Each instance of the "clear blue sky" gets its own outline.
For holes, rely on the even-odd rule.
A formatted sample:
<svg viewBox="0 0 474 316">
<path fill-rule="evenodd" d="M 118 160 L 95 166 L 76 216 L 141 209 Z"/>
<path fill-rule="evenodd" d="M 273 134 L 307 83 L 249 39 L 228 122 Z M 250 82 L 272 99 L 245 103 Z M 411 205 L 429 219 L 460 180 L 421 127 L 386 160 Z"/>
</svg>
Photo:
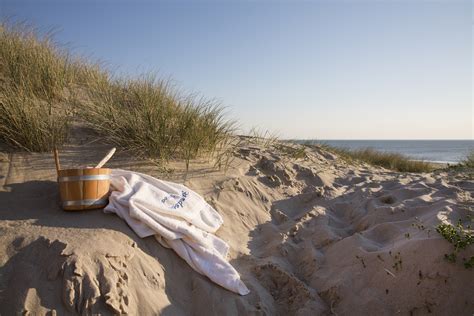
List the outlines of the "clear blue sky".
<svg viewBox="0 0 474 316">
<path fill-rule="evenodd" d="M 133 75 L 156 70 L 163 76 L 170 76 L 187 92 L 200 92 L 207 97 L 216 98 L 229 108 L 229 115 L 239 121 L 243 129 L 255 126 L 277 132 L 285 138 L 352 139 L 473 139 L 472 78 L 473 68 L 472 1 L 357 1 L 218 1 L 141 2 L 137 1 L 23 1 L 0 0 L 0 15 L 28 21 L 45 30 L 52 27 L 59 29 L 57 40 L 71 45 L 76 52 L 106 61 L 116 71 Z"/>
</svg>

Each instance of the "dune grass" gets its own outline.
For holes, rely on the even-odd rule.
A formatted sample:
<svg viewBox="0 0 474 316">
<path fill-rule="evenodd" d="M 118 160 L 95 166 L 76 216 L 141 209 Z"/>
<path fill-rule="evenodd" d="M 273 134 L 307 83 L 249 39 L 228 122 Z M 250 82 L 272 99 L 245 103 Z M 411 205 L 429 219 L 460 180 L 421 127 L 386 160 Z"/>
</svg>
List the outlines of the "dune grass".
<svg viewBox="0 0 474 316">
<path fill-rule="evenodd" d="M 233 123 L 225 119 L 222 106 L 209 100 L 194 98 L 190 96 L 182 96 L 174 90 L 169 81 L 158 80 L 151 76 L 145 76 L 140 79 L 130 80 L 116 80 L 110 83 L 106 88 L 102 87 L 98 89 L 90 88 L 89 93 L 89 99 L 80 105 L 80 112 L 92 128 L 99 132 L 109 142 L 131 150 L 141 156 L 155 158 L 162 161 L 166 161 L 172 158 L 184 158 L 188 167 L 190 160 L 200 156 L 209 156 L 216 152 L 219 146 L 229 138 L 233 129 Z"/>
<path fill-rule="evenodd" d="M 337 154 L 345 159 L 361 161 L 372 165 L 384 167 L 384 168 L 401 172 L 431 172 L 434 168 L 430 163 L 423 161 L 418 161 L 412 160 L 408 157 L 398 153 L 382 152 L 369 148 L 355 150 L 351 150 L 344 148 L 334 147 L 326 145 L 319 145 L 326 149 Z"/>
<path fill-rule="evenodd" d="M 16 24 L 12 25 L 2 22 L 0 26 L 0 140 L 13 147 L 29 151 L 49 151 L 56 145 L 63 144 L 67 140 L 68 123 L 72 110 L 69 105 L 72 97 L 72 89 L 107 76 L 97 65 L 88 64 L 78 58 L 72 58 L 68 51 L 60 48 L 54 43 L 49 35 L 39 36 L 35 29 L 24 24 Z"/>
<path fill-rule="evenodd" d="M 45 151 L 52 149 L 54 144 L 62 144 L 65 140 L 67 134 L 68 120 L 67 110 L 56 107 L 40 99 L 33 95 L 26 94 L 22 89 L 14 88 L 6 89 L 4 87 L 0 93 L 0 139 L 8 145 L 28 151 L 34 151 L 38 152 Z"/>
<path fill-rule="evenodd" d="M 233 123 L 225 119 L 222 106 L 215 102 L 178 93 L 170 83 L 147 76 L 137 79 L 114 79 L 103 67 L 74 56 L 56 44 L 49 35 L 40 36 L 33 28 L 20 24 L 12 25 L 0 23 L 0 141 L 16 148 L 29 151 L 47 151 L 66 142 L 69 128 L 68 123 L 73 119 L 83 121 L 99 133 L 104 140 L 129 150 L 140 156 L 165 161 L 174 158 L 184 158 L 188 167 L 190 160 L 202 155 L 206 156 L 214 154 L 227 142 L 233 130 Z"/>
<path fill-rule="evenodd" d="M 273 146 L 278 143 L 279 139 L 278 135 L 274 132 L 256 127 L 257 126 L 253 126 L 243 137 L 245 137 L 246 138 L 249 144 L 258 146 L 264 149 L 268 149 L 268 148 Z"/>
<path fill-rule="evenodd" d="M 470 168 L 474 168 L 474 151 L 471 151 L 461 163 L 463 165 L 466 167 Z"/>
</svg>

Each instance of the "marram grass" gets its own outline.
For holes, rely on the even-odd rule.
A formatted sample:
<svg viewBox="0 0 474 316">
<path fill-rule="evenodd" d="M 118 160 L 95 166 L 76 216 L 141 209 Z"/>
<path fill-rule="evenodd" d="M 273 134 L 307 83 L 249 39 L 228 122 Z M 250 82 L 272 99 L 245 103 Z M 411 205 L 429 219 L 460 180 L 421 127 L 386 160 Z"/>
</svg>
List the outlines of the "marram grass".
<svg viewBox="0 0 474 316">
<path fill-rule="evenodd" d="M 474 151 L 471 151 L 461 163 L 465 166 L 469 168 L 474 168 Z"/>
<path fill-rule="evenodd" d="M 13 147 L 29 151 L 50 151 L 55 144 L 60 145 L 67 140 L 68 122 L 72 112 L 69 105 L 73 96 L 73 90 L 81 86 L 87 86 L 98 80 L 102 81 L 108 76 L 95 65 L 92 65 L 71 56 L 67 51 L 58 47 L 49 36 L 39 36 L 34 29 L 22 24 L 10 25 L 0 22 L 0 140 Z"/>
<path fill-rule="evenodd" d="M 223 109 L 220 105 L 208 100 L 182 96 L 175 91 L 167 81 L 157 80 L 150 75 L 136 80 L 114 80 L 107 88 L 89 89 L 89 99 L 80 105 L 80 113 L 92 127 L 96 129 L 109 142 L 134 151 L 141 156 L 154 158 L 164 161 L 177 157 L 182 158 L 189 164 L 189 160 L 201 156 L 209 156 L 214 154 L 222 143 L 227 142 L 233 130 L 233 123 L 224 118 Z"/>
<path fill-rule="evenodd" d="M 8 90 L 4 89 L 0 92 L 0 140 L 13 147 L 16 147 L 28 151 L 44 151 L 52 148 L 53 143 L 60 144 L 64 142 L 66 137 L 68 124 L 66 111 L 61 108 L 57 108 L 33 95 L 29 95 L 20 89 L 12 88 Z"/>
<path fill-rule="evenodd" d="M 180 94 L 167 82 L 149 76 L 138 79 L 114 79 L 100 66 L 72 56 L 67 50 L 62 49 L 47 36 L 40 36 L 32 28 L 22 25 L 11 25 L 0 23 L 0 141 L 13 147 L 29 151 L 47 151 L 67 141 L 68 123 L 72 118 L 85 122 L 100 134 L 104 140 L 130 150 L 140 156 L 162 161 L 166 161 L 173 158 L 184 158 L 188 167 L 190 160 L 200 156 L 211 156 L 228 144 L 233 130 L 233 123 L 225 119 L 222 106 L 212 101 Z"/>
<path fill-rule="evenodd" d="M 346 159 L 361 161 L 372 165 L 384 167 L 384 168 L 401 172 L 431 172 L 434 168 L 429 162 L 412 160 L 408 157 L 404 155 L 396 153 L 382 152 L 369 148 L 355 150 L 351 150 L 343 148 L 334 147 L 326 145 L 320 145 L 325 148 L 337 154 Z"/>
</svg>

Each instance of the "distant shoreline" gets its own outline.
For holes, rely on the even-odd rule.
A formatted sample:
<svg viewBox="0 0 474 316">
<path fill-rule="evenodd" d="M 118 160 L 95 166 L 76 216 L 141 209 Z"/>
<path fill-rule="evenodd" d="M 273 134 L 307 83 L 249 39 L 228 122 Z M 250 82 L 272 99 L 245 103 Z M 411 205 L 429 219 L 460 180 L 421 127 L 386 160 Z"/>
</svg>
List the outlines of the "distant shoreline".
<svg viewBox="0 0 474 316">
<path fill-rule="evenodd" d="M 306 140 L 296 139 L 290 141 L 298 143 L 325 144 L 333 147 L 337 147 L 352 150 L 356 150 L 370 148 L 380 152 L 384 152 L 397 153 L 405 156 L 415 161 L 421 161 L 438 164 L 448 165 L 456 165 L 463 161 L 470 151 L 474 151 L 474 140 L 330 140 L 320 139 Z"/>
</svg>

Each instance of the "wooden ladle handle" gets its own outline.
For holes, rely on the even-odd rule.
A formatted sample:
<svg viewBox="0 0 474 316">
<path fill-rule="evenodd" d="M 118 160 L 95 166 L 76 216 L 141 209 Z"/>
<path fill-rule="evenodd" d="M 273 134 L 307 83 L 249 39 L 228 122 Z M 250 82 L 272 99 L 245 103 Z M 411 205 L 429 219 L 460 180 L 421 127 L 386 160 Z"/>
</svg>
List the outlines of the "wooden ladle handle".
<svg viewBox="0 0 474 316">
<path fill-rule="evenodd" d="M 116 150 L 116 148 L 112 148 L 102 160 L 97 164 L 95 168 L 102 168 L 103 165 L 109 161 L 114 154 Z"/>
<path fill-rule="evenodd" d="M 59 154 L 57 149 L 55 147 L 53 151 L 54 155 L 55 162 L 57 173 L 59 174 L 60 169 Z"/>
</svg>

